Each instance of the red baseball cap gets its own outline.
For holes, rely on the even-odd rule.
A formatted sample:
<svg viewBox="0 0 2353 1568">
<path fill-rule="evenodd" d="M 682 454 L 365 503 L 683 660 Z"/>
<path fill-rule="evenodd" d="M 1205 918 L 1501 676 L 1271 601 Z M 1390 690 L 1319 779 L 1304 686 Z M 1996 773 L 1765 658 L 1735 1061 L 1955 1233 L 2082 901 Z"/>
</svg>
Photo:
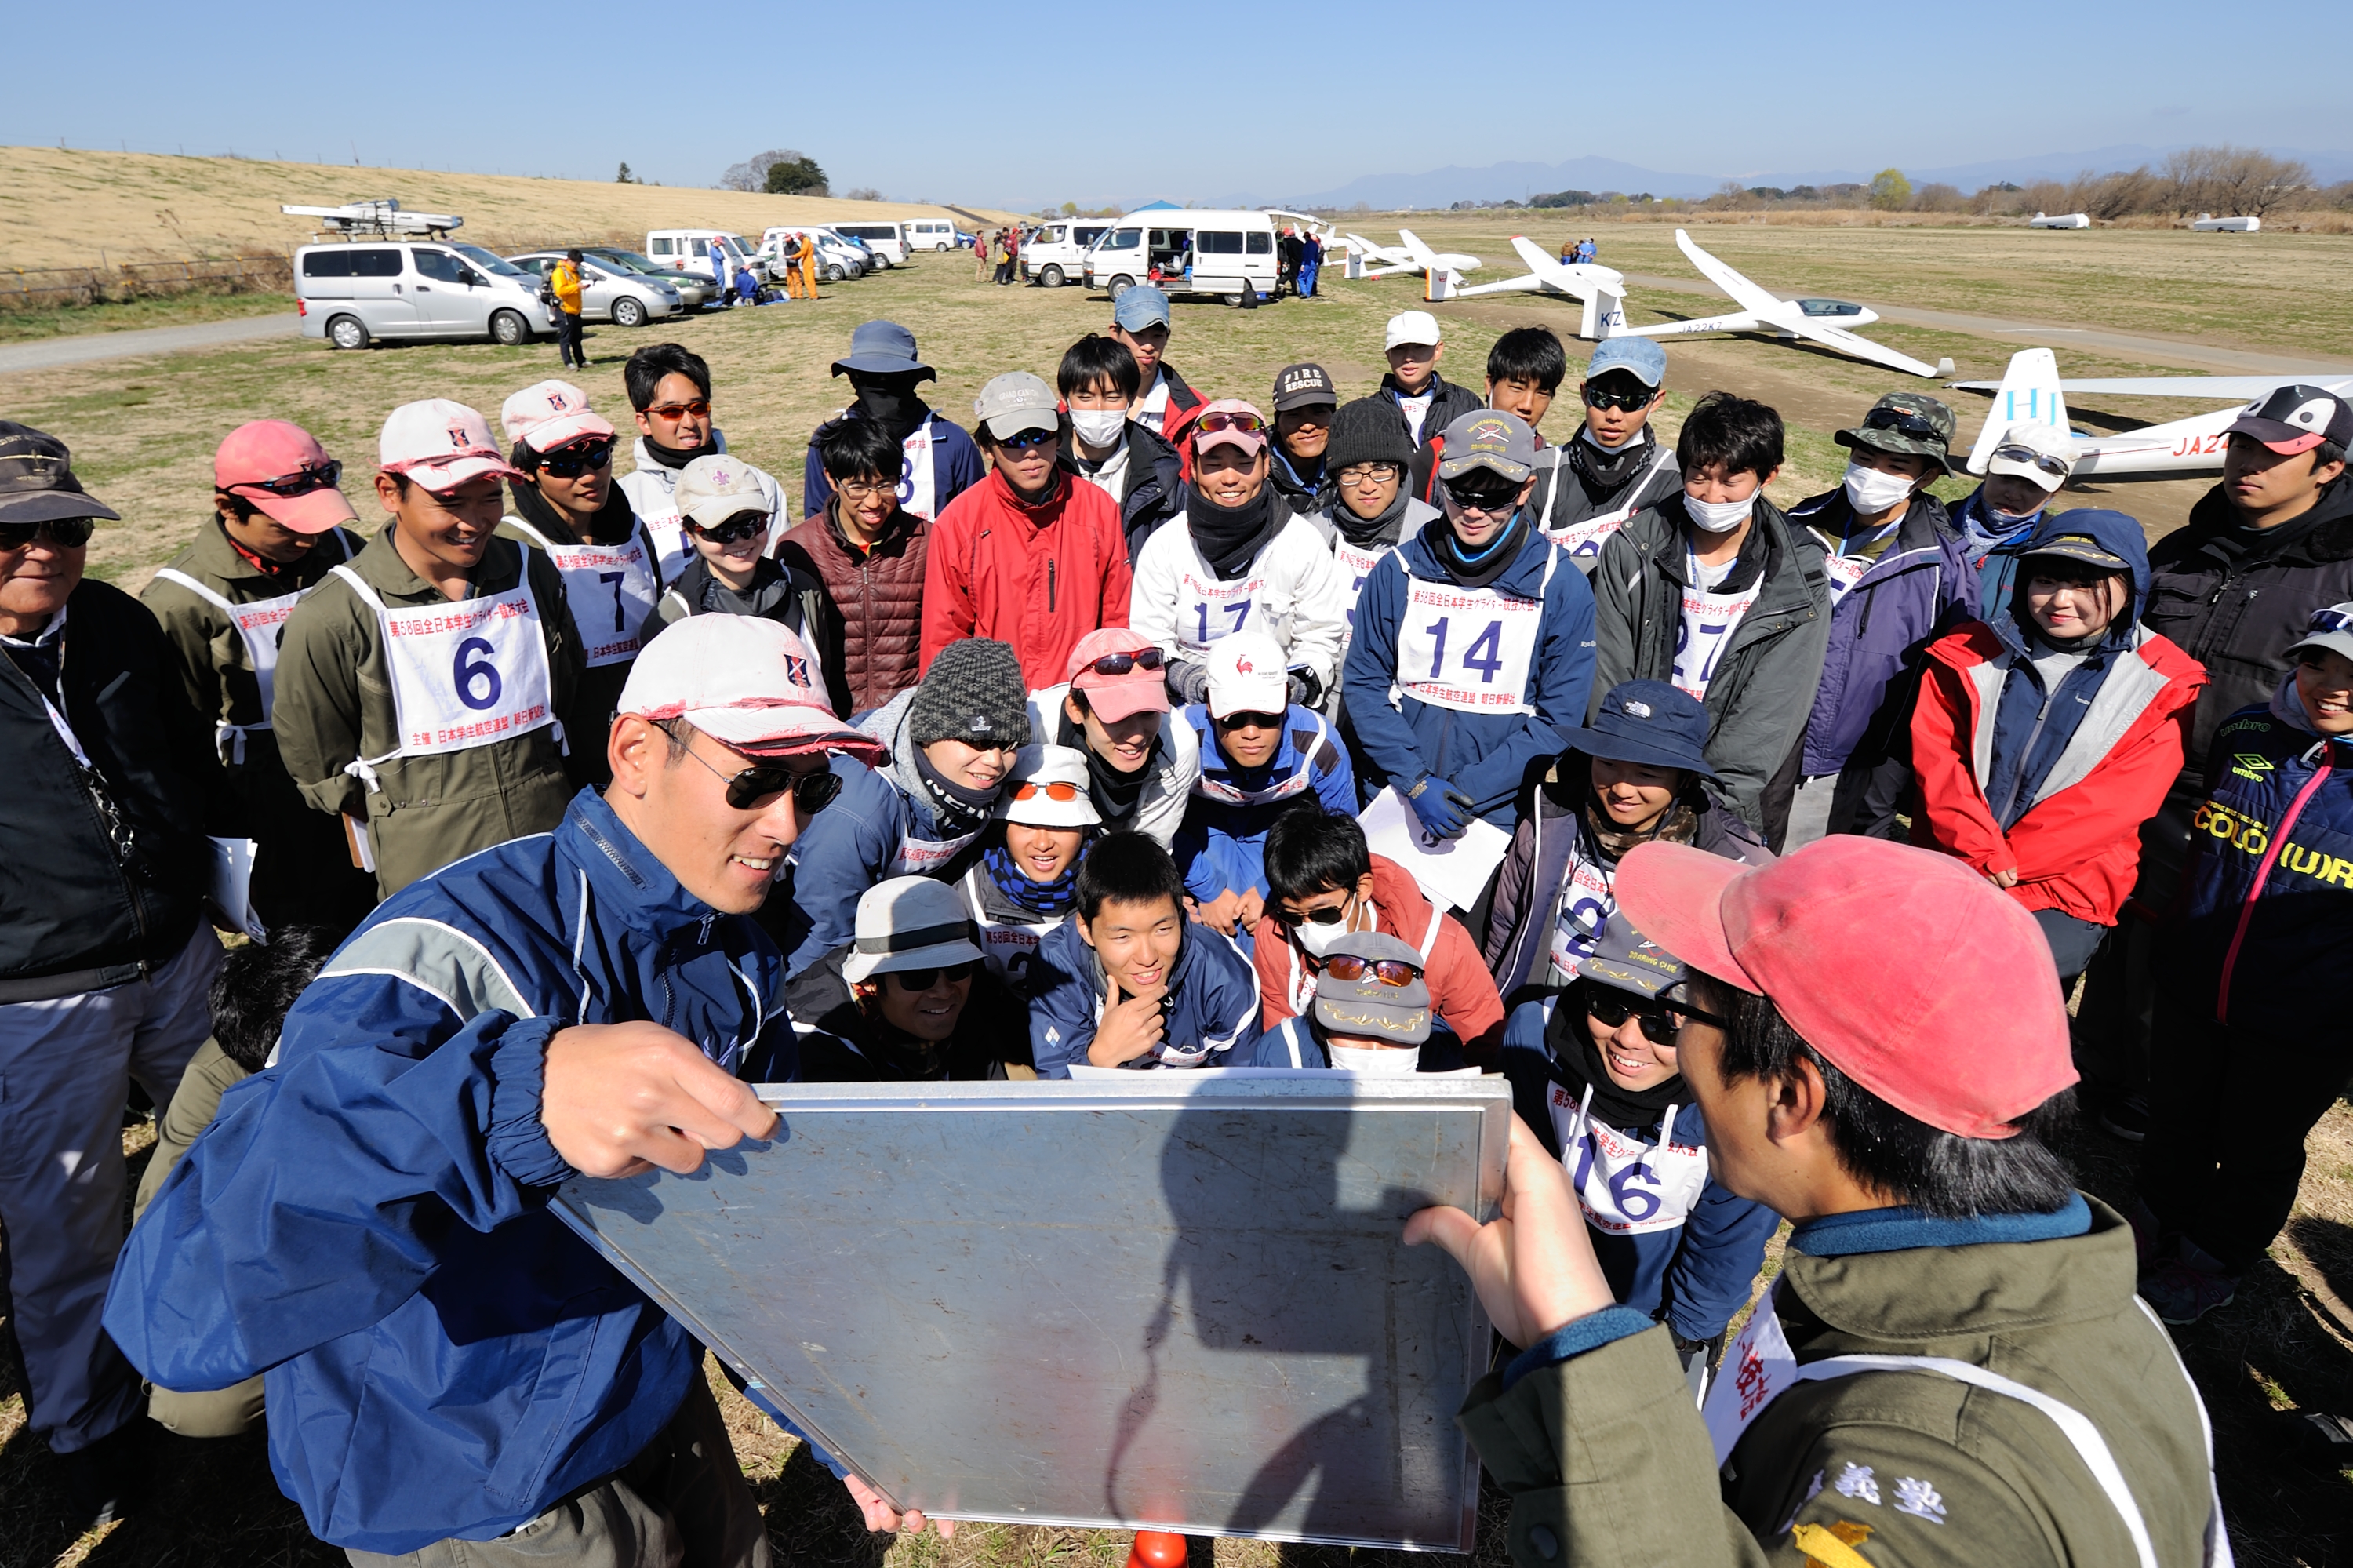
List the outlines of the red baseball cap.
<svg viewBox="0 0 2353 1568">
<path fill-rule="evenodd" d="M 1106 655 L 1140 652 L 1156 648 L 1151 640 L 1127 628 L 1103 628 L 1082 638 L 1069 655 L 1066 671 L 1071 689 L 1085 692 L 1090 710 L 1106 722 L 1116 722 L 1145 711 L 1168 712 L 1171 705 L 1165 684 L 1165 668 L 1135 664 L 1121 674 L 1106 674 L 1092 667 Z"/>
<path fill-rule="evenodd" d="M 1689 846 L 1652 842 L 1629 852 L 1613 884 L 1619 905 L 1640 931 L 1691 968 L 1772 1001 L 1805 1042 L 1868 1091 L 1918 1120 L 1959 1136 L 1997 1140 L 2015 1134 L 2015 1120 L 2075 1082 L 2065 1010 L 2051 950 L 2033 917 L 2015 899 L 1953 857 L 1880 840 L 1841 833 L 1756 869 Z"/>
<path fill-rule="evenodd" d="M 356 512 L 337 487 L 341 469 L 311 434 L 299 426 L 282 419 L 249 421 L 232 431 L 216 450 L 216 489 L 238 497 L 293 532 L 314 535 L 358 519 Z M 279 493 L 289 487 L 300 490 L 294 494 Z"/>
</svg>

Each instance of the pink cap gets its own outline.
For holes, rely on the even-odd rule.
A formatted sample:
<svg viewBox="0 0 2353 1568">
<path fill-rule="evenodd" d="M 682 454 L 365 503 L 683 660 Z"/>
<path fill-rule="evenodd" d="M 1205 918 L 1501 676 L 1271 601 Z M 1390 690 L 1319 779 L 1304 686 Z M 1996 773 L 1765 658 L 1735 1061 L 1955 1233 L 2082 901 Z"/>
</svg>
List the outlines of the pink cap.
<svg viewBox="0 0 2353 1568">
<path fill-rule="evenodd" d="M 590 409 L 587 395 L 575 386 L 558 379 L 549 379 L 521 390 L 506 399 L 501 409 L 501 429 L 510 442 L 522 443 L 537 452 L 544 453 L 586 436 L 615 436 L 615 426 Z"/>
<path fill-rule="evenodd" d="M 482 414 L 468 406 L 446 399 L 431 399 L 400 406 L 386 419 L 380 437 L 380 466 L 384 471 L 405 475 L 434 493 L 444 493 L 480 476 L 519 480 L 525 477 L 505 460 Z"/>
<path fill-rule="evenodd" d="M 1171 705 L 1166 688 L 1164 669 L 1134 665 L 1124 674 L 1106 674 L 1092 668 L 1094 662 L 1109 654 L 1138 652 L 1155 648 L 1151 640 L 1127 628 L 1103 628 L 1085 635 L 1073 649 L 1066 664 L 1071 688 L 1086 693 L 1089 708 L 1105 722 L 1116 722 L 1145 711 L 1168 712 Z"/>
<path fill-rule="evenodd" d="M 1802 1039 L 1865 1089 L 1918 1120 L 1959 1136 L 1997 1140 L 2015 1134 L 2014 1121 L 2075 1082 L 2065 1010 L 2051 950 L 2031 915 L 1957 858 L 1875 839 L 1838 833 L 1757 869 L 1683 844 L 1638 845 L 1621 861 L 1613 893 L 1635 928 L 1685 964 L 1738 989 L 1767 996 Z"/>
<path fill-rule="evenodd" d="M 256 420 L 238 427 L 225 439 L 215 453 L 216 489 L 235 494 L 293 532 L 312 535 L 357 520 L 357 514 L 332 481 L 297 495 L 280 495 L 261 487 L 266 483 L 301 480 L 306 471 L 322 475 L 337 469 L 320 443 L 302 428 L 284 420 Z"/>
<path fill-rule="evenodd" d="M 1208 402 L 1194 415 L 1191 424 L 1193 448 L 1197 454 L 1219 445 L 1236 446 L 1254 455 L 1267 447 L 1266 434 L 1230 427 L 1214 429 L 1206 428 L 1207 422 L 1216 414 L 1246 414 L 1256 418 L 1263 427 L 1265 417 L 1252 405 L 1244 399 L 1222 398 Z"/>
<path fill-rule="evenodd" d="M 658 722 L 680 719 L 738 751 L 763 756 L 785 756 L 838 750 L 874 764 L 882 761 L 885 750 L 876 739 L 842 723 L 828 705 L 817 660 L 798 637 L 782 624 L 749 615 L 697 615 L 674 622 L 646 644 L 630 670 L 616 711 Z"/>
</svg>

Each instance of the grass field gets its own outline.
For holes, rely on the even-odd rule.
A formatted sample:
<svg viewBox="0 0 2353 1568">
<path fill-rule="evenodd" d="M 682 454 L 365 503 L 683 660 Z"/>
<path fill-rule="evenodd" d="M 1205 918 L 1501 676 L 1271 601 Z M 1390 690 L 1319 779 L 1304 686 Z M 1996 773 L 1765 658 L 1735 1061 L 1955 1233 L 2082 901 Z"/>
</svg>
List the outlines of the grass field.
<svg viewBox="0 0 2353 1568">
<path fill-rule="evenodd" d="M 339 355 L 310 341 L 278 341 L 0 376 L 7 414 L 66 438 L 86 484 L 125 515 L 96 536 L 93 569 L 138 588 L 208 514 L 209 456 L 223 433 L 244 418 L 282 416 L 306 424 L 352 469 L 361 495 L 384 415 L 397 402 L 440 395 L 470 401 L 493 417 L 507 394 L 558 371 L 554 345 L 418 344 Z M 1765 283 L 1948 309 L 2194 335 L 2288 354 L 2335 353 L 2350 342 L 2343 238 L 2230 250 L 2258 275 L 2237 294 L 2215 286 L 2203 325 L 2168 326 L 2133 303 L 2145 293 L 2194 294 L 2216 238 L 2111 231 L 2032 237 L 2005 278 L 1985 282 L 1971 270 L 2024 242 L 2005 230 L 1776 230 L 1712 228 L 1702 241 Z M 2298 1213 L 2235 1304 L 2179 1338 L 2216 1419 L 2226 1502 L 2250 1567 L 2352 1563 L 2353 1470 L 2301 1443 L 2301 1411 L 2353 1411 L 2353 1114 L 2341 1106 L 2316 1133 Z M 1109 321 L 1109 302 L 1080 291 L 978 286 L 961 254 L 828 289 L 818 302 L 748 310 L 636 331 L 591 328 L 592 370 L 578 377 L 607 414 L 625 414 L 619 364 L 635 345 L 675 337 L 712 361 L 717 412 L 734 450 L 797 488 L 807 432 L 845 397 L 828 370 L 860 320 L 888 315 L 912 327 L 939 375 L 934 404 L 963 423 L 987 376 L 1018 366 L 1050 376 L 1066 344 Z M 333 1563 L 269 1481 L 258 1441 L 169 1445 L 165 1504 L 149 1518 L 79 1541 L 56 1530 L 41 1445 L 23 1430 L 22 1399 L 0 1385 L 0 1568 L 54 1563 L 219 1565 Z M 1059 1531 L 972 1527 L 951 1543 L 868 1540 L 827 1478 L 731 1395 L 728 1405 L 782 1561 L 824 1568 L 1119 1568 L 1125 1537 Z M 1333 282 L 1329 300 L 1240 313 L 1215 304 L 1179 304 L 1168 357 L 1203 391 L 1263 397 L 1280 366 L 1316 359 L 1352 397 L 1377 385 L 1384 319 L 1420 302 L 1418 285 Z M 1883 391 L 1923 383 L 1832 356 L 1758 341 L 1717 338 L 1671 345 L 1669 435 L 1698 393 L 1721 385 L 1775 403 L 1790 424 L 1790 459 L 1772 493 L 1789 501 L 1834 484 L 1844 457 L 1829 437 Z M 1487 346 L 1503 329 L 1532 321 L 1574 329 L 1570 302 L 1517 296 L 1444 304 L 1450 378 L 1477 386 Z M 1928 360 L 1949 354 L 1963 376 L 1998 376 L 2011 345 L 1962 334 L 1881 325 L 1872 334 Z M 2179 524 L 2206 480 L 2069 493 L 2068 503 L 2122 506 L 2158 534 Z M 1629 226 L 1601 235 L 1604 260 L 1629 271 L 1689 276 L 1667 229 Z M 1425 238 L 1506 264 L 1509 228 L 1478 215 L 1411 222 Z M 2130 1150 L 2088 1134 L 2073 1151 L 2087 1187 L 2114 1199 L 2129 1189 Z M 1335 1553 L 1225 1542 L 1217 1553 L 1225 1568 L 1335 1567 Z M 2314 343 L 2272 328 L 2247 299 L 2299 289 L 2313 298 Z M 2163 367 L 2067 355 L 2071 374 L 2163 374 Z M 2169 418 L 2208 405 L 2117 404 L 2116 418 Z M 1982 417 L 1983 400 L 1952 393 L 1966 444 Z M 1575 429 L 1573 400 L 1545 421 L 1556 440 Z M 1499 1531 L 1486 1529 L 1479 1568 L 1500 1568 Z M 1692 297 L 1653 293 L 1651 305 L 1687 312 Z M 1567 235 L 1534 228 L 1548 249 Z"/>
</svg>

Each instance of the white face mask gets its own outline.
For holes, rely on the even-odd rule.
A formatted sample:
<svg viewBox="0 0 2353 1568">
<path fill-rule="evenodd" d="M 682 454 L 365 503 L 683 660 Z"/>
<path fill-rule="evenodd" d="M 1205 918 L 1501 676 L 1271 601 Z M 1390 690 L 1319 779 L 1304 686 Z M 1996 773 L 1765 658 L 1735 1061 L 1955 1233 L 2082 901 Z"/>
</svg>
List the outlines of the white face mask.
<svg viewBox="0 0 2353 1568">
<path fill-rule="evenodd" d="M 1297 939 L 1303 949 L 1319 959 L 1326 957 L 1340 939 L 1348 933 L 1348 925 L 1345 913 L 1342 919 L 1327 924 L 1319 924 L 1311 920 L 1303 922 L 1295 928 Z"/>
<path fill-rule="evenodd" d="M 1115 445 L 1120 439 L 1127 416 L 1124 410 L 1071 410 L 1070 416 L 1074 432 L 1078 440 L 1089 447 L 1100 450 Z"/>
<path fill-rule="evenodd" d="M 1695 499 L 1686 493 L 1683 500 L 1686 512 L 1694 524 L 1704 532 L 1720 535 L 1732 531 L 1749 516 L 1753 509 L 1754 495 L 1736 502 L 1712 503 Z"/>
<path fill-rule="evenodd" d="M 1326 1046 L 1334 1069 L 1377 1076 L 1410 1076 L 1419 1071 L 1419 1048 L 1363 1048 L 1344 1046 L 1334 1044 Z"/>
<path fill-rule="evenodd" d="M 1917 482 L 1913 477 L 1887 472 L 1850 463 L 1844 477 L 1844 489 L 1852 508 L 1859 514 L 1873 514 L 1884 512 L 1910 497 Z"/>
</svg>

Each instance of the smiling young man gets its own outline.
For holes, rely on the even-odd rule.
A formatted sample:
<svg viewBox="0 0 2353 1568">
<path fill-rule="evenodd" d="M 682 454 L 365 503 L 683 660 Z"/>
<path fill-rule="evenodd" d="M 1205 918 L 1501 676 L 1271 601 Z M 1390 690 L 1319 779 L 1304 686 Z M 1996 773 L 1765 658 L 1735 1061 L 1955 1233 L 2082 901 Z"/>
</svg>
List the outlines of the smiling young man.
<svg viewBox="0 0 2353 1568">
<path fill-rule="evenodd" d="M 662 580 L 675 581 L 691 554 L 673 496 L 680 473 L 696 458 L 727 453 L 726 440 L 713 421 L 711 373 L 705 360 L 679 344 L 650 344 L 633 353 L 624 366 L 624 382 L 638 429 L 633 471 L 618 481 L 637 515 L 644 522 L 658 547 Z M 757 487 L 769 528 L 763 539 L 764 551 L 785 531 L 789 522 L 784 493 L 776 479 L 750 464 L 744 465 Z"/>
<path fill-rule="evenodd" d="M 1157 646 L 1130 628 L 1105 628 L 1083 639 L 1068 657 L 1066 682 L 1030 694 L 1030 717 L 1035 732 L 1086 757 L 1090 799 L 1105 832 L 1136 831 L 1168 848 L 1178 831 L 1202 763 L 1196 731 L 1173 711 L 1164 676 L 1166 659 Z"/>
<path fill-rule="evenodd" d="M 1074 1063 L 1111 1068 L 1185 1068 L 1224 1065 L 1229 1054 L 1248 1056 L 1260 1033 L 1258 996 L 1248 967 L 1229 941 L 1191 927 L 1183 908 L 1183 880 L 1165 849 L 1139 833 L 1111 833 L 1096 842 L 1080 866 L 1073 917 L 1044 938 L 1033 967 L 1029 1025 L 1032 1059 L 1039 1077 L 1067 1079 Z"/>
<path fill-rule="evenodd" d="M 753 922 L 785 854 L 838 790 L 828 754 L 874 755 L 872 743 L 833 718 L 790 632 L 751 618 L 701 617 L 656 640 L 637 661 L 607 742 L 611 786 L 574 798 L 554 832 L 518 839 L 406 888 L 343 946 L 288 1013 L 274 1065 L 237 1087 L 144 1213 L 116 1277 L 106 1326 L 135 1363 L 166 1387 L 205 1390 L 265 1372 L 274 1469 L 315 1535 L 365 1564 L 692 1562 L 754 1568 L 769 1561 L 764 1526 L 703 1376 L 702 1346 L 549 1212 L 549 1192 L 572 1176 L 698 1170 L 706 1152 L 769 1134 L 776 1121 L 746 1083 L 789 1079 L 797 1061 L 778 956 Z"/>
<path fill-rule="evenodd" d="M 1010 988 L 1025 1016 L 1030 968 L 1041 939 L 1067 918 L 1076 901 L 1074 876 L 1086 848 L 1103 821 L 1092 801 L 1088 754 L 1069 747 L 1034 742 L 1020 749 L 994 810 L 997 827 L 985 838 L 981 858 L 966 871 L 960 885 L 987 969 Z"/>
<path fill-rule="evenodd" d="M 871 713 L 913 686 L 919 679 L 921 602 L 933 524 L 901 506 L 896 467 L 902 450 L 883 427 L 870 419 L 843 418 L 820 430 L 816 445 L 832 492 L 822 508 L 786 533 L 775 553 L 779 565 L 808 574 L 823 585 L 825 644 L 839 657 L 828 661 L 828 676 L 839 709 L 855 716 Z"/>
<path fill-rule="evenodd" d="M 1275 376 L 1271 406 L 1274 412 L 1271 481 L 1281 503 L 1303 516 L 1324 513 L 1333 504 L 1335 486 L 1325 461 L 1333 419 L 1338 405 L 1337 391 L 1328 373 L 1320 365 L 1303 363 L 1286 366 Z"/>
<path fill-rule="evenodd" d="M 565 736 L 558 715 L 572 711 L 582 666 L 580 645 L 557 568 L 545 553 L 495 535 L 503 514 L 499 481 L 523 476 L 502 457 L 481 414 L 459 403 L 435 399 L 397 408 L 382 429 L 375 498 L 392 521 L 297 607 L 281 631 L 272 718 L 288 770 L 311 806 L 342 815 L 363 842 L 385 897 L 438 867 L 517 836 L 547 832 L 560 821 L 573 791 L 565 750 L 596 738 Z"/>
</svg>

